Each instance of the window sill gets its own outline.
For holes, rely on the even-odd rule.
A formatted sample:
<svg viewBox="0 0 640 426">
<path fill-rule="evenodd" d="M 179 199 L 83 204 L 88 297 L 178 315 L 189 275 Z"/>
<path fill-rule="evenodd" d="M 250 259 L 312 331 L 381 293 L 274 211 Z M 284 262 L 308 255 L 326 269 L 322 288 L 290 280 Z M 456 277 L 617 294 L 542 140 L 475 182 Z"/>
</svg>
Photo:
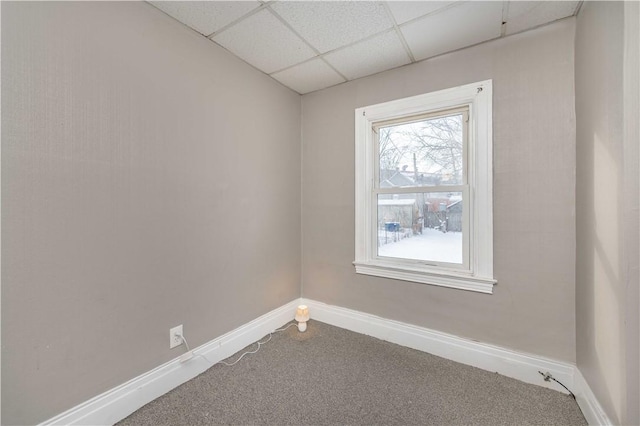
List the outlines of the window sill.
<svg viewBox="0 0 640 426">
<path fill-rule="evenodd" d="M 400 280 L 420 283 L 458 289 L 478 292 L 488 294 L 493 294 L 493 285 L 497 282 L 495 279 L 478 277 L 470 275 L 446 271 L 442 271 L 434 272 L 403 267 L 393 267 L 373 262 L 353 262 L 356 269 L 356 273 Z"/>
</svg>

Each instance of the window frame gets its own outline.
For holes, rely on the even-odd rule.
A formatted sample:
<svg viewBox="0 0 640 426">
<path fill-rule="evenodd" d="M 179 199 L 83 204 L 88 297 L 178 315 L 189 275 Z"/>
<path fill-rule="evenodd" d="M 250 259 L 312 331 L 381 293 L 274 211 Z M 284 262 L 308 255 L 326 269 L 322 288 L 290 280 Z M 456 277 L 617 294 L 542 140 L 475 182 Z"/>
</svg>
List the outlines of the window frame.
<svg viewBox="0 0 640 426">
<path fill-rule="evenodd" d="M 357 273 L 492 294 L 496 281 L 493 276 L 492 153 L 492 79 L 484 81 L 363 107 L 355 109 L 355 258 L 354 265 Z M 454 109 L 467 106 L 469 119 L 466 151 L 467 179 L 464 183 L 467 188 L 463 196 L 464 208 L 468 210 L 468 268 L 453 267 L 449 264 L 435 265 L 431 262 L 377 256 L 377 239 L 373 236 L 377 229 L 377 192 L 375 180 L 379 168 L 378 155 L 378 142 L 373 130 L 380 123 L 423 115 Z M 427 187 L 419 187 L 419 192 L 429 192 Z M 407 192 L 409 187 L 400 189 Z"/>
</svg>

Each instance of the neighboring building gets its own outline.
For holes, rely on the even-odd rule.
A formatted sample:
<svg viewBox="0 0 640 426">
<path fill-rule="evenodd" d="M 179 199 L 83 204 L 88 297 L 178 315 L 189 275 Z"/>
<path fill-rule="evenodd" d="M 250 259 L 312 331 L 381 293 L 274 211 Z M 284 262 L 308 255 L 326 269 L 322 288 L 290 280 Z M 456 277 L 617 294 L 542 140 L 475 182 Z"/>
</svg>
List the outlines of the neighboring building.
<svg viewBox="0 0 640 426">
<path fill-rule="evenodd" d="M 390 199 L 378 199 L 378 225 L 379 229 L 384 229 L 385 223 L 399 223 L 401 228 L 412 228 L 419 215 L 418 211 L 418 207 L 415 199 L 404 198 L 394 198 Z"/>
</svg>

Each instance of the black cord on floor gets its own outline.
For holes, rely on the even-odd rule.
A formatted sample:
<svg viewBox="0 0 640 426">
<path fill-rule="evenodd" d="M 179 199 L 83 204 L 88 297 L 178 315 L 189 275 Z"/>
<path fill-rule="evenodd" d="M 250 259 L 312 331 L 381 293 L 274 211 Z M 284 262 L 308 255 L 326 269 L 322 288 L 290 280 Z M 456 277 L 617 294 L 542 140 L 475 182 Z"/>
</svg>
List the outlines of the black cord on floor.
<svg viewBox="0 0 640 426">
<path fill-rule="evenodd" d="M 566 386 L 556 379 L 549 373 L 542 373 L 540 370 L 539 373 L 543 376 L 545 381 L 553 380 L 554 381 L 559 384 L 568 391 L 571 397 L 575 400 L 576 400 L 576 397 Z"/>
</svg>

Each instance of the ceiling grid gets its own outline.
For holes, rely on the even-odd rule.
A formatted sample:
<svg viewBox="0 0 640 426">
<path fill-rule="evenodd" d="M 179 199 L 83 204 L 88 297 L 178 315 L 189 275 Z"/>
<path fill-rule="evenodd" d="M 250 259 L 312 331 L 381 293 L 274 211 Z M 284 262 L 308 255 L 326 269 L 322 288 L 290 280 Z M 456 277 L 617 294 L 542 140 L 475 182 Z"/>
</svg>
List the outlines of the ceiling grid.
<svg viewBox="0 0 640 426">
<path fill-rule="evenodd" d="M 511 35 L 575 15 L 581 6 L 582 1 L 342 1 L 149 1 L 152 5 L 298 93 L 304 94 L 474 45 L 497 38 Z"/>
</svg>

